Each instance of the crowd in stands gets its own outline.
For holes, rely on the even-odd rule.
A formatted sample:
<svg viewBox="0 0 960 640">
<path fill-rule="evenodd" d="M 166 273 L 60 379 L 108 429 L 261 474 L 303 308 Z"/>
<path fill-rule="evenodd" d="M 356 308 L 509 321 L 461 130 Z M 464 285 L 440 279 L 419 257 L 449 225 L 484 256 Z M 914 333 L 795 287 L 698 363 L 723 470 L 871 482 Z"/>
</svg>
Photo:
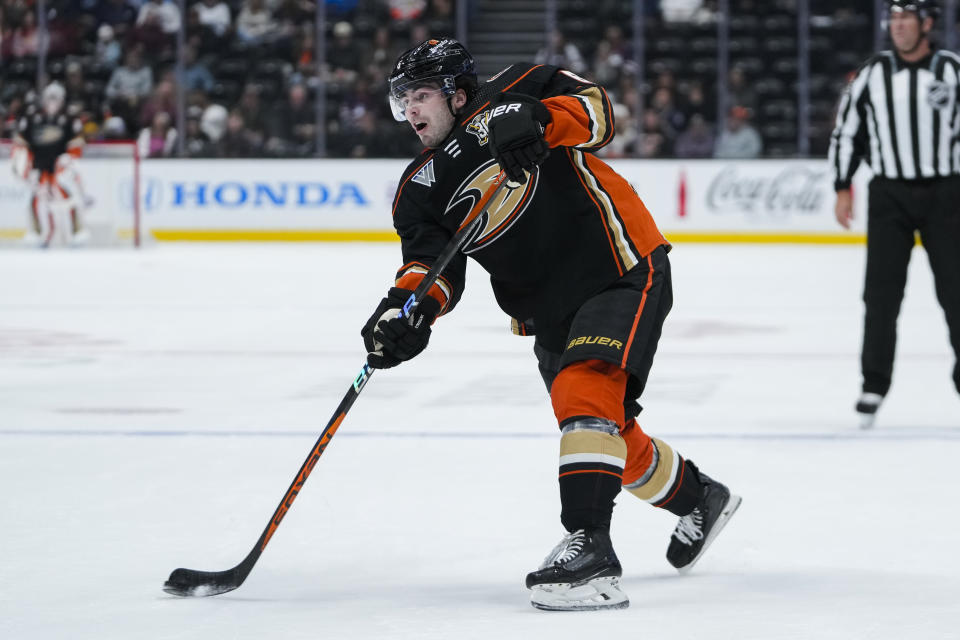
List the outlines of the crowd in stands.
<svg viewBox="0 0 960 640">
<path fill-rule="evenodd" d="M 47 76 L 66 87 L 69 112 L 82 118 L 87 139 L 136 139 L 144 156 L 173 157 L 181 146 L 187 157 L 308 157 L 316 155 L 319 136 L 329 157 L 410 157 L 421 150 L 415 135 L 392 119 L 386 100 L 386 79 L 399 52 L 429 37 L 453 34 L 455 0 L 327 0 L 326 60 L 320 69 L 315 63 L 315 0 L 186 0 L 184 15 L 171 0 L 45 0 L 48 33 Z M 655 158 L 756 157 L 764 152 L 764 139 L 753 124 L 761 102 L 747 66 L 732 65 L 726 88 L 729 111 L 718 118 L 715 74 L 684 75 L 675 68 L 654 63 L 646 71 L 646 85 L 637 86 L 631 40 L 619 21 L 606 21 L 598 35 L 557 30 L 535 60 L 562 65 L 605 86 L 614 100 L 617 136 L 603 152 L 606 156 Z M 0 137 L 10 137 L 17 114 L 34 95 L 40 40 L 35 0 L 0 0 Z M 709 31 L 716 10 L 713 0 L 661 0 L 646 4 L 663 31 L 673 24 L 699 24 Z M 315 96 L 320 86 L 325 91 L 325 128 L 319 133 Z M 178 90 L 185 92 L 185 113 L 178 117 Z M 626 7 L 629 3 L 600 0 L 597 6 Z M 186 36 L 178 50 L 181 24 Z"/>
</svg>

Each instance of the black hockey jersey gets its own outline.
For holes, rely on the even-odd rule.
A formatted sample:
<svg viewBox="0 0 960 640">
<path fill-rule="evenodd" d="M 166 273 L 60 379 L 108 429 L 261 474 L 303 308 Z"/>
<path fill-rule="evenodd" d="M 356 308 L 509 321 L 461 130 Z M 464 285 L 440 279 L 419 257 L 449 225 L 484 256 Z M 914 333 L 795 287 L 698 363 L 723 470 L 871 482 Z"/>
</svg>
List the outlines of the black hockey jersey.
<svg viewBox="0 0 960 640">
<path fill-rule="evenodd" d="M 83 129 L 80 120 L 67 115 L 63 111 L 51 117 L 34 105 L 30 105 L 18 122 L 17 133 L 25 142 L 32 153 L 34 167 L 42 172 L 54 172 L 57 159 L 62 154 L 82 146 L 82 142 L 78 137 Z"/>
<path fill-rule="evenodd" d="M 490 274 L 493 290 L 501 308 L 519 322 L 547 326 L 559 323 L 587 299 L 613 283 L 659 246 L 667 244 L 645 206 L 628 182 L 592 153 L 613 138 L 614 125 L 610 102 L 602 88 L 563 69 L 545 65 L 513 64 L 483 84 L 469 104 L 464 107 L 451 134 L 438 148 L 425 149 L 405 170 L 393 203 L 393 222 L 401 240 L 404 264 L 396 274 L 396 285 L 413 290 L 499 171 L 488 146 L 487 125 L 492 102 L 500 92 L 516 92 L 540 98 L 553 117 L 544 134 L 552 152 L 526 184 L 506 191 L 489 208 L 478 231 L 440 277 L 430 294 L 442 302 L 444 314 L 453 308 L 463 292 L 467 254 L 472 257 Z"/>
</svg>

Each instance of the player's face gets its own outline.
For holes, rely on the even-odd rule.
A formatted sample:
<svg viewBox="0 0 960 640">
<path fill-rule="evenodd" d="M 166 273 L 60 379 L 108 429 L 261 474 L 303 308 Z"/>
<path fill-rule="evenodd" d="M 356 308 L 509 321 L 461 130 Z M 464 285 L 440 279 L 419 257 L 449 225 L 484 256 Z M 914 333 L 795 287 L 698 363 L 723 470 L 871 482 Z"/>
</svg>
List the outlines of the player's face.
<svg viewBox="0 0 960 640">
<path fill-rule="evenodd" d="M 401 99 L 404 105 L 404 115 L 425 147 L 436 147 L 445 140 L 455 123 L 455 118 L 447 104 L 447 98 L 439 88 L 421 87 L 409 91 L 403 95 Z"/>
<path fill-rule="evenodd" d="M 904 11 L 896 7 L 891 10 L 889 18 L 891 40 L 899 53 L 911 53 L 916 49 L 925 33 L 923 29 L 924 27 L 918 15 L 911 11 Z"/>
</svg>

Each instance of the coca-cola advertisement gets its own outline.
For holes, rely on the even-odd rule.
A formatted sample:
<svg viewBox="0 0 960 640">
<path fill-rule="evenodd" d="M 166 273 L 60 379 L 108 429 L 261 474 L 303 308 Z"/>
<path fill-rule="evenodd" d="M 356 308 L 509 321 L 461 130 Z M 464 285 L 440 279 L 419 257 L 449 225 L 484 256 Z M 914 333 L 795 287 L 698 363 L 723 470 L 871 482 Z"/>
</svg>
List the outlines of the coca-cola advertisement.
<svg viewBox="0 0 960 640">
<path fill-rule="evenodd" d="M 825 166 L 817 169 L 807 165 L 790 165 L 773 172 L 762 166 L 730 164 L 722 167 L 709 183 L 705 202 L 708 213 L 722 215 L 747 215 L 759 217 L 783 218 L 793 216 L 816 216 L 824 211 L 831 193 L 830 184 L 831 180 Z"/>
<path fill-rule="evenodd" d="M 612 166 L 631 182 L 663 230 L 699 234 L 698 239 L 710 240 L 710 232 L 724 233 L 727 240 L 739 233 L 751 239 L 762 239 L 763 234 L 776 234 L 777 241 L 789 241 L 794 233 L 797 241 L 821 240 L 837 242 L 862 240 L 865 223 L 865 198 L 856 197 L 865 193 L 869 172 L 861 171 L 854 182 L 855 221 L 852 231 L 843 230 L 834 218 L 835 195 L 831 168 L 825 160 L 690 161 L 616 161 Z"/>
</svg>

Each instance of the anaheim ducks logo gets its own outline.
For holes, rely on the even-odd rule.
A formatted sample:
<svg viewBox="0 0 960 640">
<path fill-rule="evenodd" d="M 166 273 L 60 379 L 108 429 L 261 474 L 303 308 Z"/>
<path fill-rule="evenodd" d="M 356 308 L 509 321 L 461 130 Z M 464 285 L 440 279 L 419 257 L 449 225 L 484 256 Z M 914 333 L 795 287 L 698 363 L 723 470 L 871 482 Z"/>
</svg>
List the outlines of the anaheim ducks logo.
<svg viewBox="0 0 960 640">
<path fill-rule="evenodd" d="M 489 130 L 488 125 L 490 110 L 486 110 L 474 117 L 465 127 L 466 131 L 477 137 L 479 146 L 485 146 L 488 142 Z"/>
<path fill-rule="evenodd" d="M 536 190 L 538 173 L 527 173 L 527 183 L 513 187 L 509 185 L 490 204 L 482 218 L 480 229 L 465 245 L 464 253 L 469 254 L 484 248 L 500 237 L 518 220 L 530 203 Z M 499 173 L 500 167 L 491 159 L 475 171 L 456 189 L 444 213 L 446 214 L 461 206 L 469 211 L 483 195 Z"/>
</svg>

